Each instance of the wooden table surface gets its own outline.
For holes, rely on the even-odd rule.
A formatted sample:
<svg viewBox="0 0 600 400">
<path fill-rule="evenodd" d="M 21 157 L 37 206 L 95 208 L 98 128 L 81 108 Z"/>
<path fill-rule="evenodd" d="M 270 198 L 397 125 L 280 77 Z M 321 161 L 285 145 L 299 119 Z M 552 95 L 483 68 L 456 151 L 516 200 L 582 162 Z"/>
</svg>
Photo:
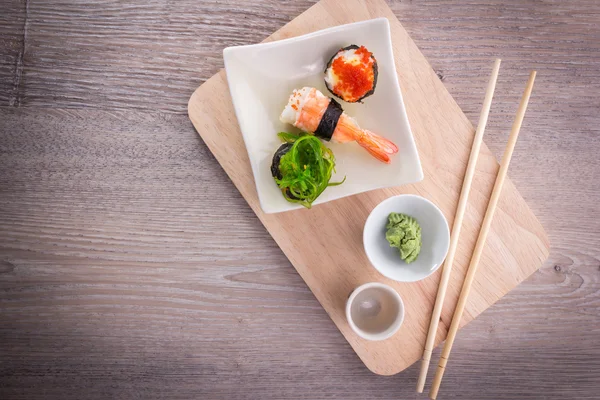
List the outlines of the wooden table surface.
<svg viewBox="0 0 600 400">
<path fill-rule="evenodd" d="M 234 0 L 92 0 L 0 0 L 0 399 L 200 398 L 205 399 L 422 399 L 415 392 L 418 364 L 393 377 L 377 377 L 365 368 L 219 166 L 190 123 L 186 111 L 187 100 L 196 87 L 223 67 L 221 52 L 223 47 L 258 42 L 309 7 L 314 1 Z M 538 69 L 538 79 L 508 174 L 550 234 L 551 257 L 540 270 L 458 334 L 439 398 L 484 399 L 598 399 L 600 384 L 600 1 L 390 1 L 390 6 L 469 118 L 476 123 L 493 58 L 502 57 L 503 63 L 485 140 L 499 158 L 530 69 Z"/>
</svg>

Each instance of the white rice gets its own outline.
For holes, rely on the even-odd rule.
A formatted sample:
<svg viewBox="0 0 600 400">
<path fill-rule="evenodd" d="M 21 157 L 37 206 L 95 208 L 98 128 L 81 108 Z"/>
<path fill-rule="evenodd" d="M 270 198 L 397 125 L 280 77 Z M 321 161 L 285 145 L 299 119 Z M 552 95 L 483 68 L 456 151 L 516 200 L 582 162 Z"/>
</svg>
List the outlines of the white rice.
<svg viewBox="0 0 600 400">
<path fill-rule="evenodd" d="M 293 125 L 295 125 L 301 110 L 308 99 L 308 95 L 309 95 L 312 88 L 308 87 L 304 87 L 298 90 L 294 90 L 290 96 L 287 104 L 279 118 L 281 122 Z M 292 106 L 293 104 L 297 106 L 295 110 Z"/>
</svg>

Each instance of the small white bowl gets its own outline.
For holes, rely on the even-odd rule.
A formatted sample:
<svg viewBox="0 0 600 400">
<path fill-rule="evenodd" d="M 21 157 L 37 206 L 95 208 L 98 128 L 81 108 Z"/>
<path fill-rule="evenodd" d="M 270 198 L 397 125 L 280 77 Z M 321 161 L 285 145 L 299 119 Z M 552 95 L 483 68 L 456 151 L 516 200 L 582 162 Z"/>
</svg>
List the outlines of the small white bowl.
<svg viewBox="0 0 600 400">
<path fill-rule="evenodd" d="M 398 195 L 384 200 L 373 209 L 367 219 L 364 227 L 363 236 L 364 249 L 371 264 L 383 275 L 395 281 L 412 282 L 424 279 L 436 271 L 443 262 L 448 251 L 450 239 L 450 234 L 448 224 L 442 212 L 431 201 L 416 195 Z M 422 246 L 418 259 L 409 264 L 405 263 L 400 257 L 398 249 L 390 246 L 385 236 L 388 216 L 391 212 L 402 213 L 414 217 L 421 226 L 422 240 Z"/>
<path fill-rule="evenodd" d="M 378 282 L 370 282 L 362 285 L 355 289 L 348 299 L 346 305 L 346 317 L 350 326 L 355 333 L 364 339 L 368 340 L 377 341 L 387 339 L 397 332 L 402 324 L 404 317 L 404 305 L 400 296 L 392 287 Z"/>
</svg>

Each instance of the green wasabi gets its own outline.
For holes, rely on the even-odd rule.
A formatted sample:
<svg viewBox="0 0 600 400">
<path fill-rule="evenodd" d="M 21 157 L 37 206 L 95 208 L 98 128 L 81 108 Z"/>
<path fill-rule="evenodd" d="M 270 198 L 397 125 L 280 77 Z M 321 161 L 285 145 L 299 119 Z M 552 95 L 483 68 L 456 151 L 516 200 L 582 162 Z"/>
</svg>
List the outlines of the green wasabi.
<svg viewBox="0 0 600 400">
<path fill-rule="evenodd" d="M 421 232 L 421 228 L 417 220 L 410 216 L 404 214 L 392 212 L 388 217 L 388 222 L 386 226 L 386 238 L 391 247 L 395 247 L 399 249 L 400 256 L 406 263 L 410 263 L 416 260 L 420 252 L 422 243 Z"/>
</svg>

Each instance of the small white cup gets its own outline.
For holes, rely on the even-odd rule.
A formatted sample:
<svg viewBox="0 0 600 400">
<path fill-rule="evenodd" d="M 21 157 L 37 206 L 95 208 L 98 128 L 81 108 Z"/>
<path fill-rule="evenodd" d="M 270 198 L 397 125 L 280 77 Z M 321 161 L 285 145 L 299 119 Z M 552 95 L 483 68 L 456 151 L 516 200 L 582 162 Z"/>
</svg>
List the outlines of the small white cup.
<svg viewBox="0 0 600 400">
<path fill-rule="evenodd" d="M 404 317 L 404 305 L 400 296 L 392 287 L 378 282 L 370 282 L 362 285 L 355 289 L 349 297 L 346 304 L 346 317 L 349 324 L 353 331 L 362 338 L 367 340 L 376 341 L 387 339 L 397 332 L 402 324 Z"/>
</svg>

